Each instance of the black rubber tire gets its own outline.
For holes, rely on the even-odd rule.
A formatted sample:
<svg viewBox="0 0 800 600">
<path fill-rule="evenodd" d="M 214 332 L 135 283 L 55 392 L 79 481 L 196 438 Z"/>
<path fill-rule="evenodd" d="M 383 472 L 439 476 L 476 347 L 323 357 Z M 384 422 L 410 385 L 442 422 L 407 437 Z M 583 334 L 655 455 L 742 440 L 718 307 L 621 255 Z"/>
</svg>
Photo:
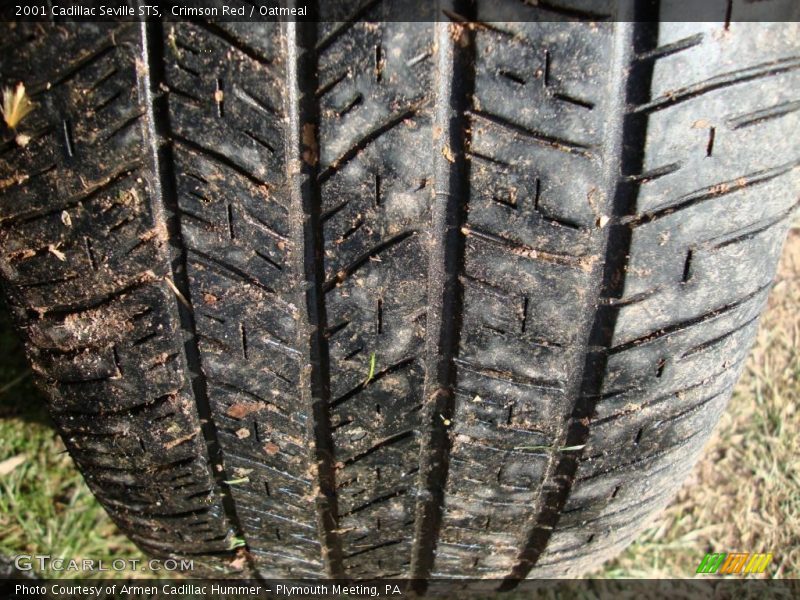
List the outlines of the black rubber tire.
<svg viewBox="0 0 800 600">
<path fill-rule="evenodd" d="M 635 22 L 530 22 L 535 17 L 554 18 L 554 4 L 508 3 L 529 21 L 498 24 L 363 22 L 380 16 L 374 3 L 352 23 L 290 24 L 206 23 L 3 24 L 2 84 L 23 82 L 36 107 L 13 131 L 3 129 L 0 151 L 0 264 L 4 292 L 65 443 L 101 504 L 142 549 L 156 555 L 193 557 L 221 571 L 292 577 L 504 577 L 578 575 L 617 553 L 670 498 L 696 460 L 736 382 L 757 326 L 798 194 L 800 54 L 797 23 L 658 23 L 658 12 L 634 14 Z M 453 13 L 480 18 L 482 2 L 453 5 Z"/>
</svg>

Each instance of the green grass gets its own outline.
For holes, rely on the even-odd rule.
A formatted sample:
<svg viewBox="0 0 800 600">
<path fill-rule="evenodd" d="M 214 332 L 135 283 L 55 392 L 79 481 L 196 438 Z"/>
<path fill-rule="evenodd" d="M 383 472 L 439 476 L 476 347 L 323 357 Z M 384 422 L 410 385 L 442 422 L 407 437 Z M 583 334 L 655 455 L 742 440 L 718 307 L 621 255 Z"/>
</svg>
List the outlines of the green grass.
<svg viewBox="0 0 800 600">
<path fill-rule="evenodd" d="M 771 552 L 776 556 L 766 577 L 800 578 L 800 452 L 800 323 L 796 315 L 800 300 L 800 231 L 794 230 L 790 236 L 775 287 L 754 348 L 728 410 L 695 469 L 668 509 L 657 517 L 626 551 L 591 576 L 610 578 L 690 578 L 706 552 Z M 73 465 L 43 409 L 43 401 L 33 385 L 19 347 L 6 322 L 0 320 L 0 342 L 8 358 L 0 363 L 0 462 L 19 455 L 25 458 L 12 472 L 0 476 L 0 554 L 39 553 L 75 558 L 88 558 L 109 562 L 115 558 L 142 559 L 141 553 L 116 528 L 89 491 Z M 691 593 L 691 583 L 673 583 L 672 592 Z"/>
</svg>

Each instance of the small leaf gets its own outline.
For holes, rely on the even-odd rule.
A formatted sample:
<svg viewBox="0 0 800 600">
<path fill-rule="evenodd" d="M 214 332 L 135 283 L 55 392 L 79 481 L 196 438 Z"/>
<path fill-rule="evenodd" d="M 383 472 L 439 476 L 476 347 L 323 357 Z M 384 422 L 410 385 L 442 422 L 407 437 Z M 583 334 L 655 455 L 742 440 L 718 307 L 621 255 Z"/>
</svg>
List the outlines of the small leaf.
<svg viewBox="0 0 800 600">
<path fill-rule="evenodd" d="M 242 538 L 236 537 L 234 537 L 230 540 L 229 545 L 229 549 L 231 550 L 242 547 L 246 545 L 246 541 Z"/>
</svg>

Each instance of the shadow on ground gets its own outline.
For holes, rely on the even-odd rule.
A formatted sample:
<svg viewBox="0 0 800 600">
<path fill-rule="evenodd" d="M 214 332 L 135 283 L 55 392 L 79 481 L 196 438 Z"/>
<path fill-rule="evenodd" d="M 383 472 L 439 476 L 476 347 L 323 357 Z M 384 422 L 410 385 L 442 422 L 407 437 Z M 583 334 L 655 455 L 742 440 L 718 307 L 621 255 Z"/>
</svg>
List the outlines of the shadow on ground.
<svg viewBox="0 0 800 600">
<path fill-rule="evenodd" d="M 26 362 L 22 345 L 13 327 L 8 311 L 4 305 L 0 304 L 0 363 L 0 419 L 18 418 L 24 421 L 53 426 L 52 422 L 47 412 L 44 397 L 34 384 L 31 370 Z"/>
</svg>

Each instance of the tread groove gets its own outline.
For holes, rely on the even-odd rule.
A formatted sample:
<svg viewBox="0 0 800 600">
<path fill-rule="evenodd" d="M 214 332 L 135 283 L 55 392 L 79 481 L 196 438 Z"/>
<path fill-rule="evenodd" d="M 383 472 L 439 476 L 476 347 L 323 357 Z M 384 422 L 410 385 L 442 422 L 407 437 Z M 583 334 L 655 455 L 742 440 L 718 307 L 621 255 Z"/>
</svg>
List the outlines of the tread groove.
<svg viewBox="0 0 800 600">
<path fill-rule="evenodd" d="M 744 114 L 729 117 L 727 121 L 731 129 L 737 129 L 754 125 L 759 124 L 765 121 L 781 117 L 800 110 L 800 100 L 795 101 L 789 101 L 757 110 Z"/>
<path fill-rule="evenodd" d="M 518 124 L 504 117 L 480 110 L 471 109 L 469 114 L 484 121 L 496 124 L 524 137 L 528 138 L 540 144 L 568 154 L 575 154 L 587 158 L 593 155 L 593 149 L 584 144 L 556 136 L 533 130 Z"/>
<path fill-rule="evenodd" d="M 265 66 L 268 66 L 272 63 L 264 57 L 256 50 L 242 40 L 219 25 L 213 22 L 197 19 L 191 21 L 193 24 L 225 42 L 250 58 L 254 61 Z"/>
<path fill-rule="evenodd" d="M 686 329 L 690 327 L 716 318 L 732 311 L 752 300 L 767 291 L 772 285 L 771 281 L 761 286 L 754 291 L 740 298 L 735 301 L 709 311 L 701 315 L 675 323 L 671 325 L 629 341 L 607 349 L 608 354 L 616 354 L 627 350 L 634 347 L 646 344 L 655 340 Z"/>
<path fill-rule="evenodd" d="M 383 135 L 394 128 L 401 123 L 411 118 L 417 113 L 420 108 L 420 104 L 416 103 L 397 111 L 389 117 L 386 121 L 372 129 L 334 160 L 331 163 L 326 169 L 319 174 L 319 180 L 321 184 L 329 179 L 363 150 Z"/>
<path fill-rule="evenodd" d="M 434 183 L 435 197 L 432 213 L 432 230 L 437 232 L 430 254 L 428 276 L 428 305 L 425 346 L 425 374 L 422 399 L 423 405 L 421 425 L 422 437 L 419 454 L 418 499 L 415 511 L 414 538 L 411 557 L 410 577 L 417 592 L 423 593 L 433 568 L 435 548 L 441 526 L 444 498 L 444 482 L 447 477 L 450 448 L 448 428 L 454 409 L 456 374 L 456 359 L 460 337 L 463 292 L 460 274 L 463 269 L 465 241 L 461 231 L 469 197 L 469 161 L 465 153 L 469 145 L 468 109 L 471 103 L 474 86 L 474 32 L 462 23 L 435 23 L 436 46 L 434 62 L 437 70 L 435 87 L 434 131 L 441 131 L 441 137 L 434 136 L 434 152 Z M 473 7 L 469 2 L 457 1 L 452 6 L 452 13 L 474 18 Z"/>
<path fill-rule="evenodd" d="M 642 103 L 641 94 L 649 95 L 653 70 L 652 61 L 635 62 L 635 57 L 655 46 L 658 36 L 657 1 L 654 6 L 645 7 L 639 3 L 638 8 L 649 12 L 643 15 L 634 13 L 626 23 L 620 14 L 616 27 L 612 60 L 614 76 L 610 83 L 615 101 L 607 141 L 607 153 L 613 157 L 604 173 L 609 201 L 607 212 L 616 217 L 630 214 L 635 208 L 638 183 L 625 176 L 641 172 L 645 135 L 646 117 L 625 114 L 625 102 Z M 607 356 L 601 349 L 610 347 L 620 308 L 606 305 L 596 309 L 589 302 L 582 325 L 587 346 L 582 366 L 576 369 L 567 387 L 567 395 L 576 399 L 556 440 L 555 447 L 584 447 L 589 433 L 588 420 L 594 413 L 595 398 L 600 397 Z M 544 554 L 576 479 L 581 450 L 573 452 L 561 452 L 551 458 L 545 473 L 545 478 L 515 564 L 500 586 L 500 590 L 510 590 L 526 577 Z M 593 271 L 596 281 L 594 293 L 596 297 L 619 297 L 624 286 L 625 272 L 631 241 L 631 229 L 611 223 L 606 232 L 601 251 L 606 256 Z M 613 166 L 621 161 L 622 171 L 618 172 Z"/>
<path fill-rule="evenodd" d="M 792 170 L 800 168 L 800 158 L 769 168 L 750 173 L 732 180 L 722 181 L 684 195 L 667 205 L 656 208 L 640 215 L 631 215 L 620 218 L 620 222 L 628 224 L 633 227 L 652 222 L 694 205 L 770 181 Z"/>
<path fill-rule="evenodd" d="M 180 228 L 173 159 L 167 148 L 159 143 L 169 132 L 165 105 L 159 102 L 154 91 L 159 89 L 159 80 L 163 80 L 163 57 L 160 50 L 164 34 L 162 24 L 155 20 L 141 22 L 141 34 L 143 42 L 143 57 L 146 68 L 144 87 L 147 97 L 146 119 L 148 127 L 149 149 L 154 176 L 154 217 L 164 223 L 172 239 L 171 264 L 171 275 L 175 285 L 187 301 L 192 302 L 186 268 L 186 252 Z M 231 535 L 243 537 L 243 528 L 238 516 L 234 499 L 223 482 L 228 479 L 223 463 L 216 425 L 213 420 L 205 376 L 201 363 L 199 343 L 193 311 L 176 298 L 174 306 L 184 333 L 183 351 L 189 372 L 187 376 L 196 404 L 209 461 L 208 467 L 222 502 Z"/>
<path fill-rule="evenodd" d="M 318 53 L 316 49 L 317 32 L 315 23 L 288 22 L 285 26 L 287 50 L 287 94 L 289 133 L 289 155 L 287 161 L 287 176 L 290 183 L 292 212 L 296 215 L 292 220 L 294 237 L 302 251 L 296 253 L 297 272 L 303 274 L 305 291 L 300 300 L 306 311 L 306 319 L 299 324 L 298 344 L 310 369 L 309 381 L 301 386 L 301 394 L 311 413 L 308 423 L 308 431 L 312 446 L 313 474 L 315 478 L 317 520 L 322 562 L 329 577 L 342 578 L 344 573 L 341 542 L 338 530 L 338 501 L 336 493 L 336 476 L 330 412 L 330 358 L 326 333 L 327 325 L 324 285 L 322 222 L 319 167 L 316 159 L 319 112 L 315 91 L 318 87 L 317 65 Z"/>
<path fill-rule="evenodd" d="M 649 102 L 638 105 L 633 105 L 632 112 L 652 112 L 664 109 L 682 102 L 696 98 L 710 92 L 726 88 L 734 85 L 791 71 L 800 68 L 800 57 L 793 56 L 752 66 L 715 76 L 704 81 L 669 92 Z"/>
</svg>

